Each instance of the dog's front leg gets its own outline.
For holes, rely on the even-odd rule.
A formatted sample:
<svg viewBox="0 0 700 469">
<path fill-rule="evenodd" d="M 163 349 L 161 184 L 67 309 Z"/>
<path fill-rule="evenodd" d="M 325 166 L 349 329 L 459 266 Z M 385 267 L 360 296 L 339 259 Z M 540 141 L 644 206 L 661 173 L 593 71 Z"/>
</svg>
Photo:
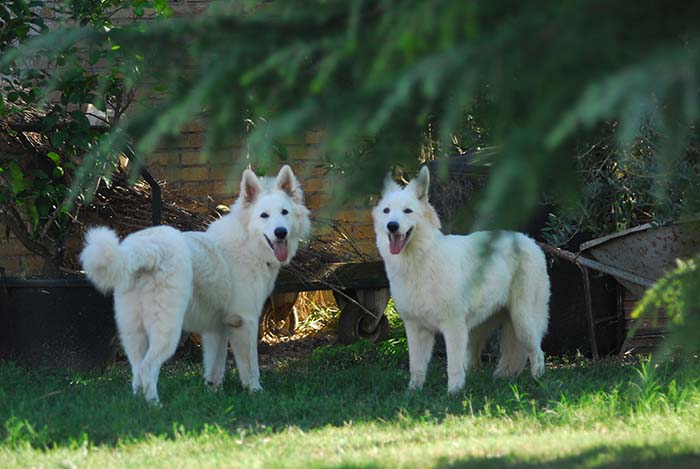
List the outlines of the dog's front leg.
<svg viewBox="0 0 700 469">
<path fill-rule="evenodd" d="M 404 319 L 409 352 L 409 365 L 410 373 L 409 390 L 417 389 L 421 389 L 426 379 L 428 365 L 430 360 L 434 344 L 435 336 L 434 332 L 424 327 L 417 321 Z"/>
<path fill-rule="evenodd" d="M 231 344 L 242 385 L 246 388 L 253 392 L 262 390 L 259 380 L 259 373 L 257 349 L 257 343 L 258 327 L 257 323 L 240 317 L 240 321 L 236 323 L 236 327 L 230 327 L 231 335 Z"/>
<path fill-rule="evenodd" d="M 464 321 L 456 321 L 445 325 L 442 330 L 445 341 L 447 357 L 448 389 L 448 394 L 456 394 L 463 388 L 466 377 L 466 370 L 468 362 L 468 329 Z"/>
</svg>

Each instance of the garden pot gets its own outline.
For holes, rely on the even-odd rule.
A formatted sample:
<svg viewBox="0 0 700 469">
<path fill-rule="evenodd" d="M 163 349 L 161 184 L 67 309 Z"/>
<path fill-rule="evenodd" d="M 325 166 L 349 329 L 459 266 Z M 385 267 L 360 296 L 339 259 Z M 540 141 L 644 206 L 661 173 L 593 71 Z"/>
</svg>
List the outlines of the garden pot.
<svg viewBox="0 0 700 469">
<path fill-rule="evenodd" d="M 0 280 L 0 358 L 35 367 L 73 368 L 84 370 L 97 368 L 101 369 L 114 361 L 118 343 L 111 296 L 103 296 L 83 277 L 72 278 L 32 279 L 6 278 Z"/>
</svg>

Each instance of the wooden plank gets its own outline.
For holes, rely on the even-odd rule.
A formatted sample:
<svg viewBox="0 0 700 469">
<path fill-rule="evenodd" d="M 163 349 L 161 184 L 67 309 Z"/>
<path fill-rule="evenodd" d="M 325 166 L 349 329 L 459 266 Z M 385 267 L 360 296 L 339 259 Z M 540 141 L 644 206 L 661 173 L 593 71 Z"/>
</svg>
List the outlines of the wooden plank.
<svg viewBox="0 0 700 469">
<path fill-rule="evenodd" d="M 382 261 L 372 261 L 370 262 L 346 263 L 333 263 L 322 266 L 315 272 L 300 273 L 294 272 L 289 268 L 283 269 L 278 276 L 274 291 L 276 293 L 327 290 L 336 288 L 341 290 L 375 288 L 384 288 L 389 286 Z M 10 277 L 0 280 L 0 288 L 48 288 L 57 287 L 92 288 L 92 284 L 84 277 L 73 278 L 19 279 Z"/>
<path fill-rule="evenodd" d="M 304 274 L 285 269 L 281 271 L 278 277 L 274 291 L 279 293 L 335 289 L 346 290 L 351 289 L 384 288 L 389 286 L 382 260 L 373 262 L 349 263 L 335 263 L 321 266 L 318 271 Z"/>
</svg>

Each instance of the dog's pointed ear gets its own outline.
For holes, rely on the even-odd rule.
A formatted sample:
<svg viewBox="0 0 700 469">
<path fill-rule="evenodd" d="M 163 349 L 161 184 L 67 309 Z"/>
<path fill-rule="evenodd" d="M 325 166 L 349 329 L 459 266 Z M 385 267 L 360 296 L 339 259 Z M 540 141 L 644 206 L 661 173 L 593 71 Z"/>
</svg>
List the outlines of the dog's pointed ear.
<svg viewBox="0 0 700 469">
<path fill-rule="evenodd" d="M 386 175 L 384 180 L 382 194 L 385 194 L 400 189 L 401 187 L 395 180 L 392 171 L 388 171 Z"/>
<path fill-rule="evenodd" d="M 427 166 L 423 166 L 420 171 L 417 177 L 414 178 L 409 184 L 409 185 L 414 191 L 416 195 L 419 200 L 427 200 L 430 180 L 430 174 L 429 170 Z"/>
<path fill-rule="evenodd" d="M 247 168 L 243 173 L 241 181 L 240 194 L 244 206 L 249 206 L 253 204 L 262 191 L 263 189 L 259 179 L 253 171 Z"/>
<path fill-rule="evenodd" d="M 280 170 L 277 176 L 275 184 L 276 188 L 286 193 L 297 203 L 303 203 L 303 192 L 300 185 L 291 168 L 289 165 L 284 165 Z"/>
</svg>

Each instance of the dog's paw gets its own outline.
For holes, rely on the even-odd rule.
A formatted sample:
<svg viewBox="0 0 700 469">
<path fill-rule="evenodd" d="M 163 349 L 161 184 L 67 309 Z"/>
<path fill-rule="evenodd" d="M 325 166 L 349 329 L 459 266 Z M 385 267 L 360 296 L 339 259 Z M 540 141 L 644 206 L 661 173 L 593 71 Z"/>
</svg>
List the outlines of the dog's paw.
<svg viewBox="0 0 700 469">
<path fill-rule="evenodd" d="M 255 382 L 257 383 L 252 383 L 248 386 L 248 390 L 252 393 L 256 393 L 264 391 L 263 390 L 263 389 L 259 382 Z"/>
<path fill-rule="evenodd" d="M 536 380 L 539 380 L 544 375 L 545 369 L 544 365 L 540 366 L 542 367 L 532 368 L 531 373 L 532 377 Z"/>
<path fill-rule="evenodd" d="M 448 396 L 453 397 L 459 395 L 462 391 L 464 386 L 463 385 L 455 386 L 449 386 L 447 392 Z"/>
<path fill-rule="evenodd" d="M 209 380 L 205 380 L 205 384 L 206 388 L 212 392 L 217 392 L 222 391 L 223 387 L 222 383 L 216 383 L 212 381 Z"/>
<path fill-rule="evenodd" d="M 407 391 L 410 392 L 418 391 L 422 390 L 423 386 L 423 382 L 420 382 L 410 381 L 408 385 Z"/>
<path fill-rule="evenodd" d="M 156 396 L 155 398 L 147 399 L 146 400 L 147 404 L 152 408 L 162 408 L 162 405 L 158 397 Z"/>
</svg>

